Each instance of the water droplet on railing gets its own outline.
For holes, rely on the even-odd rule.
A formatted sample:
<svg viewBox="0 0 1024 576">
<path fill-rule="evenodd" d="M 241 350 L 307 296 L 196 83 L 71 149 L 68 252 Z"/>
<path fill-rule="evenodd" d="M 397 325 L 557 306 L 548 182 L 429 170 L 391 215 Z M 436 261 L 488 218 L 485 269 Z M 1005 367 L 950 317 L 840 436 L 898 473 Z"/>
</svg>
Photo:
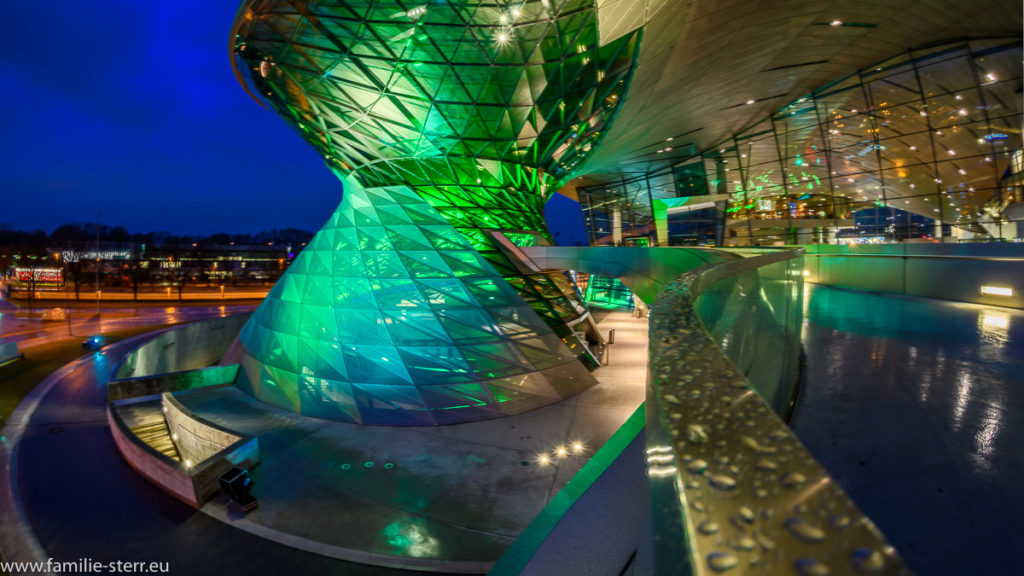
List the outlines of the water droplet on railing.
<svg viewBox="0 0 1024 576">
<path fill-rule="evenodd" d="M 768 446 L 758 443 L 756 439 L 748 436 L 743 436 L 742 441 L 745 445 L 760 454 L 771 454 L 777 452 L 777 448 L 773 446 Z"/>
<path fill-rule="evenodd" d="M 777 470 L 778 466 L 775 462 L 767 459 L 760 459 L 755 465 L 756 469 L 767 471 L 773 471 Z"/>
<path fill-rule="evenodd" d="M 736 480 L 728 476 L 719 474 L 717 475 L 710 475 L 708 478 L 709 485 L 713 488 L 724 491 L 732 490 L 736 485 Z"/>
<path fill-rule="evenodd" d="M 853 552 L 852 559 L 852 564 L 855 570 L 864 573 L 874 573 L 879 572 L 884 568 L 885 564 L 884 558 L 882 554 L 876 550 L 865 548 L 858 548 Z"/>
<path fill-rule="evenodd" d="M 718 552 L 714 552 L 708 555 L 707 560 L 709 567 L 716 572 L 722 572 L 727 571 L 735 567 L 738 563 L 737 557 L 730 553 Z"/>
<path fill-rule="evenodd" d="M 837 528 L 846 528 L 850 523 L 849 517 L 841 515 L 834 515 L 830 517 L 830 521 L 831 525 Z"/>
<path fill-rule="evenodd" d="M 830 572 L 827 566 L 814 558 L 806 557 L 802 558 L 798 558 L 794 563 L 794 567 L 797 573 L 801 576 L 827 576 Z"/>
<path fill-rule="evenodd" d="M 788 518 L 783 524 L 789 532 L 800 541 L 807 543 L 816 543 L 825 540 L 825 532 L 821 529 L 814 526 L 802 519 L 798 518 Z"/>
<path fill-rule="evenodd" d="M 707 535 L 711 535 L 717 533 L 720 528 L 718 523 L 711 521 L 705 521 L 698 526 L 698 531 L 703 534 Z"/>
<path fill-rule="evenodd" d="M 696 459 L 687 466 L 687 470 L 692 473 L 699 474 L 703 474 L 707 468 L 708 464 L 705 460 L 700 459 Z"/>
<path fill-rule="evenodd" d="M 690 443 L 697 444 L 704 444 L 708 442 L 708 434 L 704 427 L 698 424 L 690 424 L 687 428 L 687 438 Z"/>
<path fill-rule="evenodd" d="M 747 537 L 743 537 L 739 539 L 734 547 L 739 550 L 744 551 L 751 551 L 755 549 L 757 545 L 755 541 L 751 538 Z"/>
<path fill-rule="evenodd" d="M 753 524 L 757 518 L 754 513 L 749 507 L 743 506 L 739 508 L 738 513 L 739 518 L 744 522 L 748 524 Z"/>
<path fill-rule="evenodd" d="M 782 476 L 781 482 L 782 486 L 791 489 L 796 489 L 802 487 L 806 482 L 806 478 L 803 474 L 796 472 L 788 472 Z"/>
</svg>

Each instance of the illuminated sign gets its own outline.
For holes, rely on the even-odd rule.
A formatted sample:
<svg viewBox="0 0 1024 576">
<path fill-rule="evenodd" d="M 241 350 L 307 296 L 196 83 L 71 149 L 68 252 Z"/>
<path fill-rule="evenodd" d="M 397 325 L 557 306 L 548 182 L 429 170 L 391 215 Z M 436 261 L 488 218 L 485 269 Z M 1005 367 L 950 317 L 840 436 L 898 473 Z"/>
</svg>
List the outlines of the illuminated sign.
<svg viewBox="0 0 1024 576">
<path fill-rule="evenodd" d="M 17 280 L 24 283 L 33 282 L 33 273 L 35 283 L 54 283 L 58 284 L 63 282 L 63 271 L 58 268 L 40 268 L 34 269 L 16 268 L 15 273 Z"/>
</svg>

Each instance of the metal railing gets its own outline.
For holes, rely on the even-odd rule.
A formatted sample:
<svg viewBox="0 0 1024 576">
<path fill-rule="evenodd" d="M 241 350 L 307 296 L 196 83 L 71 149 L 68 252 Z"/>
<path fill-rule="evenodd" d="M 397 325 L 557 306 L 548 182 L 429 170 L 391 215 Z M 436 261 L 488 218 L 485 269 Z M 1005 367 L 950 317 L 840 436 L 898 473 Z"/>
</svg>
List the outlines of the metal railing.
<svg viewBox="0 0 1024 576">
<path fill-rule="evenodd" d="M 702 267 L 680 275 L 659 296 L 652 310 L 647 418 L 647 458 L 654 540 L 652 556 L 646 563 L 657 574 L 713 574 L 726 571 L 765 574 L 910 573 L 892 547 L 792 433 L 780 417 L 790 408 L 799 364 L 804 250 L 798 249 Z"/>
</svg>

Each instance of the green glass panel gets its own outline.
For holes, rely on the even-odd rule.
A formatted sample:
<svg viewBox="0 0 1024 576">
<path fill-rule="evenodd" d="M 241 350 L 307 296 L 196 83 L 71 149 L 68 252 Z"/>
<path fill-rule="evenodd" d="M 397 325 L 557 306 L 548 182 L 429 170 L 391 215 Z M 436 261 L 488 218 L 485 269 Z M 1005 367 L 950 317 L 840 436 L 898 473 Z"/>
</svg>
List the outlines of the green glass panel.
<svg viewBox="0 0 1024 576">
<path fill-rule="evenodd" d="M 312 0 L 299 8 L 283 0 L 252 4 L 237 23 L 236 55 L 254 90 L 304 137 L 346 183 L 342 203 L 256 312 L 241 337 L 247 385 L 259 398 L 316 415 L 365 423 L 436 424 L 526 410 L 561 396 L 526 357 L 543 364 L 574 355 L 556 335 L 585 312 L 572 285 L 549 273 L 525 279 L 489 234 L 504 230 L 518 246 L 549 239 L 543 217 L 543 201 L 573 175 L 601 141 L 623 100 L 636 62 L 639 31 L 600 43 L 594 0 L 522 4 L 517 22 L 505 32 L 497 25 L 508 6 L 470 3 L 431 3 L 423 13 L 397 0 L 346 3 Z M 295 348 L 280 344 L 278 334 L 298 339 Z M 274 372 L 265 369 L 267 356 L 275 357 Z M 429 400 L 414 389 L 430 387 Z"/>
</svg>

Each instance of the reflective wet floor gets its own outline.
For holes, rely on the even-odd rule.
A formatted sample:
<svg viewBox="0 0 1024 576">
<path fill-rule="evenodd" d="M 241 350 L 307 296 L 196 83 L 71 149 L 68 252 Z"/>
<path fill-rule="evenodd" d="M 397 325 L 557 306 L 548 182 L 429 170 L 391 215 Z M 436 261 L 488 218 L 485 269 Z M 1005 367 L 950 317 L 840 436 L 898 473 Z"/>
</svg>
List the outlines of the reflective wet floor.
<svg viewBox="0 0 1024 576">
<path fill-rule="evenodd" d="M 1024 574 L 1024 449 L 1024 311 L 867 293 L 808 284 L 803 342 L 807 355 L 807 378 L 791 425 L 797 435 L 919 574 Z"/>
</svg>

